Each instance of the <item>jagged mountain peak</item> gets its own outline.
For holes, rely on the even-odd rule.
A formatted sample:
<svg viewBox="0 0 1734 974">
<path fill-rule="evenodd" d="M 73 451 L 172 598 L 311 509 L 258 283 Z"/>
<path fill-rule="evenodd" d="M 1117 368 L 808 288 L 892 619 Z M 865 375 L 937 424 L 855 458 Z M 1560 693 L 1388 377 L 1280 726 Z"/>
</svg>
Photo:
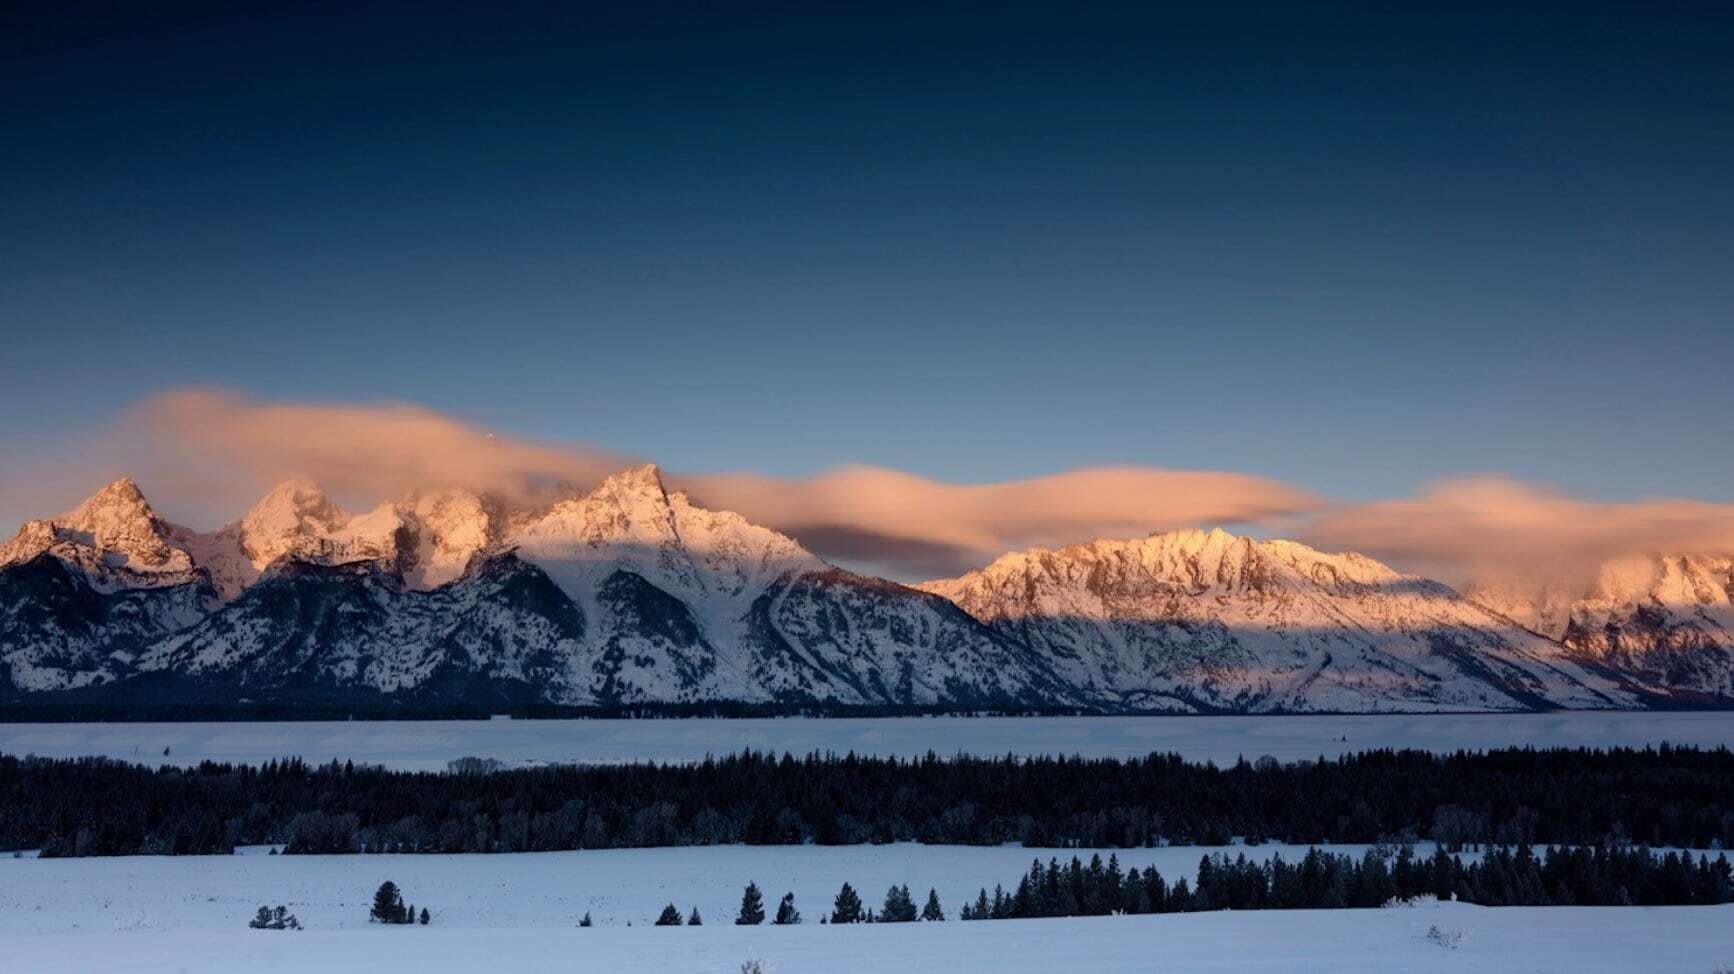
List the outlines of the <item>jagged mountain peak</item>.
<svg viewBox="0 0 1734 974">
<path fill-rule="evenodd" d="M 1443 584 L 1403 575 L 1361 554 L 1326 554 L 1294 541 L 1258 540 L 1221 531 L 1189 529 L 1122 541 L 1101 540 L 1057 549 L 1038 548 L 997 560 L 982 570 L 920 587 L 945 597 L 1007 637 L 1044 651 L 1070 683 L 1147 707 L 1198 710 L 1520 709 L 1548 705 L 1602 707 L 1630 701 L 1610 682 L 1564 658 L 1563 649 L 1464 599 Z"/>
<path fill-rule="evenodd" d="M 630 486 L 635 488 L 650 489 L 666 493 L 661 470 L 658 464 L 651 462 L 627 468 L 603 478 L 602 485 Z"/>
<path fill-rule="evenodd" d="M 659 469 L 655 464 L 645 464 L 608 475 L 580 500 L 595 505 L 614 505 L 628 516 L 660 518 L 668 516 L 670 498 Z"/>
<path fill-rule="evenodd" d="M 1601 566 L 1589 597 L 1594 600 L 1617 603 L 1630 603 L 1648 600 L 1665 605 L 1727 605 L 1734 580 L 1734 559 L 1726 556 L 1677 554 L 1628 556 L 1609 560 Z"/>
<path fill-rule="evenodd" d="M 1325 553 L 1298 542 L 1280 539 L 1260 540 L 1215 528 L 1208 530 L 1189 528 L 1124 540 L 1101 539 L 1059 548 L 1036 547 L 1004 555 L 984 567 L 956 578 L 928 581 L 917 587 L 963 603 L 980 597 L 981 590 L 1026 584 L 1040 577 L 1086 579 L 1095 587 L 1113 587 L 1135 577 L 1145 582 L 1180 585 L 1192 590 L 1268 587 L 1279 577 L 1293 577 L 1301 584 L 1387 586 L 1406 577 L 1379 562 L 1356 553 Z"/>
<path fill-rule="evenodd" d="M 99 577 L 95 580 L 102 585 L 124 585 L 135 579 L 154 585 L 169 580 L 181 581 L 194 567 L 192 558 L 175 537 L 176 529 L 157 514 L 132 478 L 124 477 L 110 483 L 66 513 L 52 519 L 27 522 L 10 543 L 0 549 L 0 564 L 17 564 L 48 552 Z"/>
<path fill-rule="evenodd" d="M 80 508 L 95 504 L 110 504 L 117 503 L 129 505 L 145 505 L 146 501 L 143 493 L 135 480 L 129 476 L 123 476 L 106 485 L 81 504 Z"/>
<path fill-rule="evenodd" d="M 1712 700 L 1734 699 L 1734 558 L 1726 555 L 1652 554 L 1614 558 L 1603 564 L 1588 597 L 1572 602 L 1561 639 L 1575 657 L 1601 666 L 1614 668 L 1653 689 Z"/>
<path fill-rule="evenodd" d="M 331 531 L 341 528 L 349 519 L 349 515 L 341 508 L 316 484 L 309 480 L 296 478 L 279 483 L 263 496 L 240 520 L 244 533 L 262 538 L 287 533 L 304 533 L 315 530 Z"/>
</svg>

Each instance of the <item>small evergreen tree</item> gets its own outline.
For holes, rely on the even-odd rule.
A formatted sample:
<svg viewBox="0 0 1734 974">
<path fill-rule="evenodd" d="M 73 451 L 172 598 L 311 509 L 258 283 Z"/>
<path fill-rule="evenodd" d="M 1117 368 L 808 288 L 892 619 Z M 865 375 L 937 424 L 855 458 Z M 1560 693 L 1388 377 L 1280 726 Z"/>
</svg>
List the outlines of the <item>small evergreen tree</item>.
<svg viewBox="0 0 1734 974">
<path fill-rule="evenodd" d="M 765 917 L 761 893 L 755 882 L 749 882 L 744 890 L 739 915 L 735 921 L 736 925 L 756 925 L 762 923 Z"/>
<path fill-rule="evenodd" d="M 834 908 L 830 918 L 831 923 L 857 923 L 863 921 L 862 902 L 849 883 L 844 882 L 834 901 Z"/>
<path fill-rule="evenodd" d="M 881 910 L 877 918 L 881 922 L 910 922 L 917 919 L 918 914 L 907 885 L 899 886 L 893 885 L 888 890 Z"/>
<path fill-rule="evenodd" d="M 381 884 L 374 896 L 370 917 L 370 921 L 384 923 L 396 923 L 401 922 L 404 910 L 401 894 L 396 884 L 389 880 Z"/>
<path fill-rule="evenodd" d="M 297 918 L 288 912 L 286 907 L 282 905 L 271 908 L 262 905 L 248 925 L 251 929 L 300 930 L 301 928 Z"/>
<path fill-rule="evenodd" d="M 401 924 L 414 924 L 416 917 L 416 913 L 413 905 L 406 905 L 402 911 L 397 922 Z"/>
<path fill-rule="evenodd" d="M 586 928 L 593 925 L 591 914 L 587 911 L 580 920 L 578 926 Z"/>
<path fill-rule="evenodd" d="M 655 922 L 656 926 L 679 926 L 683 924 L 682 916 L 678 910 L 673 904 L 669 902 Z"/>
<path fill-rule="evenodd" d="M 702 919 L 696 905 L 692 910 L 686 924 L 692 926 L 697 926 L 702 925 Z"/>
<path fill-rule="evenodd" d="M 781 900 L 773 922 L 777 925 L 792 925 L 801 923 L 801 916 L 794 904 L 793 892 L 789 892 Z"/>
<path fill-rule="evenodd" d="M 427 909 L 425 907 L 420 912 L 419 921 L 421 925 L 428 925 L 430 921 L 430 915 Z"/>
<path fill-rule="evenodd" d="M 944 921 L 945 917 L 935 889 L 931 888 L 929 895 L 920 916 L 923 921 L 934 922 Z"/>
</svg>

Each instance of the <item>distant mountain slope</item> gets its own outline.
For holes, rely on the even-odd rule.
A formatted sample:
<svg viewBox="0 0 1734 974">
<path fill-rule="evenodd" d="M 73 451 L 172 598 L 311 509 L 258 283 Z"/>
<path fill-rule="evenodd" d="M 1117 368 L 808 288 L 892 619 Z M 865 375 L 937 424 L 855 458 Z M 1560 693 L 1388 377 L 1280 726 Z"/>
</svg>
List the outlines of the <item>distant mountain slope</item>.
<svg viewBox="0 0 1734 974">
<path fill-rule="evenodd" d="M 1433 581 L 1405 576 L 1359 554 L 1328 555 L 1289 541 L 1257 541 L 1217 531 L 1180 531 L 1132 541 L 1107 541 L 1007 555 L 978 572 L 921 586 L 952 601 L 1005 636 L 1047 655 L 1069 684 L 1135 708 L 1186 711 L 1363 711 L 1504 710 L 1552 707 L 1600 708 L 1636 705 L 1640 700 L 1613 680 L 1570 659 L 1560 646 L 1528 632 Z"/>
</svg>

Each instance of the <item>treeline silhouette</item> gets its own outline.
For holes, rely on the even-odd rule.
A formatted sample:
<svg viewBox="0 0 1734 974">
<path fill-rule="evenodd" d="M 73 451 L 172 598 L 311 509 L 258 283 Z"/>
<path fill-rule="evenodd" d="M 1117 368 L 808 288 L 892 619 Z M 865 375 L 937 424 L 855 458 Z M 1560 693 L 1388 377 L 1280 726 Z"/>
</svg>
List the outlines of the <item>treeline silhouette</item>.
<svg viewBox="0 0 1734 974">
<path fill-rule="evenodd" d="M 1528 847 L 1488 849 L 1478 862 L 1438 850 L 1429 858 L 1416 858 L 1407 845 L 1395 849 L 1375 847 L 1360 858 L 1313 849 L 1292 864 L 1275 853 L 1267 861 L 1218 853 L 1201 857 L 1194 884 L 1183 877 L 1170 886 L 1155 867 L 1122 871 L 1116 857 L 1093 856 L 1087 866 L 1075 855 L 1067 866 L 1052 858 L 1045 866 L 1037 859 L 1011 892 L 997 884 L 990 896 L 985 887 L 958 914 L 966 920 L 1223 910 L 1373 908 L 1429 896 L 1489 906 L 1615 905 L 1714 905 L 1734 901 L 1734 872 L 1727 858 L 1635 848 L 1549 848 L 1539 857 Z"/>
<path fill-rule="evenodd" d="M 739 843 L 833 845 L 900 841 L 984 845 L 1131 847 L 1275 840 L 1301 845 L 1433 838 L 1454 851 L 1468 844 L 1610 846 L 1734 847 L 1734 752 L 1665 746 L 1652 749 L 1516 749 L 1444 755 L 1384 750 L 1285 765 L 1268 758 L 1221 768 L 1160 754 L 1138 759 L 924 757 L 913 759 L 812 755 L 802 758 L 748 752 L 694 764 L 565 766 L 490 771 L 488 761 L 455 762 L 450 772 L 400 772 L 335 763 L 313 766 L 296 759 L 253 766 L 205 763 L 193 768 L 150 768 L 103 759 L 56 760 L 0 756 L 0 849 L 41 849 L 45 856 L 224 853 L 239 845 L 282 844 L 289 853 L 494 852 Z"/>
</svg>

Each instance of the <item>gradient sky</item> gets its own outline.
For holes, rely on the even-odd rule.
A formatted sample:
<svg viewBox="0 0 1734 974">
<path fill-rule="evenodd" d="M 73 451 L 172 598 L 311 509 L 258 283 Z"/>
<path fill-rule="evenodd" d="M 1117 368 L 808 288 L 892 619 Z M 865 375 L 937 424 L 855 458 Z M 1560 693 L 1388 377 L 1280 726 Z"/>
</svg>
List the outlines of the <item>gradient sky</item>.
<svg viewBox="0 0 1734 974">
<path fill-rule="evenodd" d="M 862 461 L 960 482 L 1027 476 L 1098 464 L 1146 464 L 1255 472 L 1347 500 L 1400 494 L 1440 476 L 1494 471 L 1611 501 L 1656 493 L 1734 501 L 1734 23 L 1726 5 L 1352 7 L 1195 5 L 1127 11 L 1079 6 L 823 4 L 719 10 L 495 2 L 461 13 L 313 2 L 246 17 L 139 4 L 131 14 L 74 3 L 0 15 L 0 455 L 29 456 L 166 388 L 215 385 L 269 399 L 415 402 L 520 436 L 586 441 L 683 468 L 797 475 Z"/>
</svg>

